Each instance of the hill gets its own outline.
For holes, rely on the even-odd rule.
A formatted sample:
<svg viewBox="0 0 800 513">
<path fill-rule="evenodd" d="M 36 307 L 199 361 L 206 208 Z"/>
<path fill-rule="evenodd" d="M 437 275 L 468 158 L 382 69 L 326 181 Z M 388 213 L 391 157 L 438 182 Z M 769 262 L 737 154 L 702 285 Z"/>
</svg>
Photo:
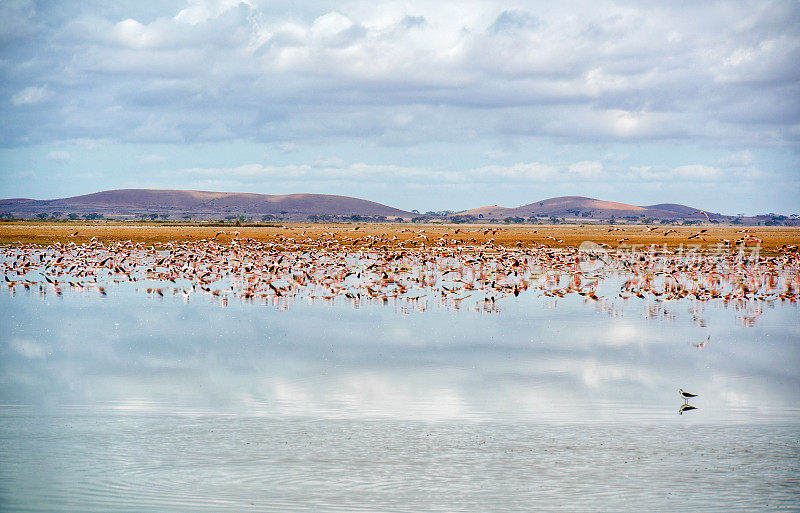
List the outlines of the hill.
<svg viewBox="0 0 800 513">
<path fill-rule="evenodd" d="M 138 189 L 121 189 L 59 199 L 45 200 L 18 198 L 0 200 L 0 217 L 57 219 L 76 218 L 109 218 L 126 220 L 157 219 L 176 221 L 220 220 L 269 221 L 275 220 L 294 221 L 392 221 L 398 218 L 408 220 L 494 222 L 509 220 L 515 222 L 547 221 L 550 217 L 583 223 L 600 222 L 683 222 L 690 221 L 707 222 L 706 216 L 695 207 L 671 203 L 664 203 L 642 206 L 578 196 L 567 196 L 545 199 L 517 207 L 485 206 L 447 215 L 417 214 L 375 202 L 347 196 L 316 194 L 267 195 L 263 194 L 180 190 Z M 800 220 L 771 214 L 748 217 L 738 217 L 705 211 L 713 222 L 735 222 L 739 224 L 799 224 Z"/>
<path fill-rule="evenodd" d="M 502 219 L 513 217 L 528 219 L 532 217 L 546 218 L 553 217 L 570 219 L 603 220 L 628 218 L 633 219 L 684 220 L 705 220 L 705 216 L 697 211 L 701 209 L 683 205 L 667 203 L 647 206 L 643 206 L 600 200 L 592 198 L 576 196 L 566 196 L 547 199 L 514 208 L 498 207 L 485 207 L 464 211 L 458 214 L 469 215 L 484 219 Z M 722 221 L 728 220 L 731 216 L 708 212 L 709 218 Z"/>
<path fill-rule="evenodd" d="M 292 220 L 307 219 L 312 216 L 324 218 L 335 216 L 363 216 L 392 218 L 401 217 L 414 217 L 412 213 L 378 203 L 351 197 L 320 194 L 300 194 L 278 195 L 180 190 L 133 189 L 121 189 L 53 200 L 15 199 L 0 200 L 0 212 L 10 213 L 16 217 L 30 218 L 42 214 L 59 217 L 75 214 L 82 216 L 97 214 L 106 217 L 124 218 L 159 217 L 172 220 L 233 218 L 243 216 L 249 220 L 260 220 L 271 217 Z"/>
</svg>

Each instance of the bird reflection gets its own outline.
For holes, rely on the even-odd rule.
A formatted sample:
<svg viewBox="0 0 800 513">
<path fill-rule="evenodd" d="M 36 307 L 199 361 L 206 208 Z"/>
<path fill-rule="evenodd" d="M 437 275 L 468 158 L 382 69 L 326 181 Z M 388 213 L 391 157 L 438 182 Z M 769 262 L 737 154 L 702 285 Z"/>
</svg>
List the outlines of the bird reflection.
<svg viewBox="0 0 800 513">
<path fill-rule="evenodd" d="M 681 415 L 685 412 L 688 411 L 698 409 L 698 408 L 688 404 L 684 404 L 680 406 L 678 413 Z"/>
<path fill-rule="evenodd" d="M 698 349 L 702 349 L 707 345 L 710 340 L 710 336 L 708 336 L 706 340 L 696 344 L 692 342 L 692 346 Z"/>
</svg>

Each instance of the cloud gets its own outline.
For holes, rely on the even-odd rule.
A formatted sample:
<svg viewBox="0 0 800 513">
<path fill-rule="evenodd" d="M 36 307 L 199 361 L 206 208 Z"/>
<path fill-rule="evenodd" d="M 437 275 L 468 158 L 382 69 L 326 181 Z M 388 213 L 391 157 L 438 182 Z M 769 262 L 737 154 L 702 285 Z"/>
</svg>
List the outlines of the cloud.
<svg viewBox="0 0 800 513">
<path fill-rule="evenodd" d="M 678 179 L 693 181 L 716 181 L 723 177 L 723 173 L 720 169 L 706 165 L 686 165 L 684 166 L 679 166 L 671 170 L 671 175 Z"/>
<path fill-rule="evenodd" d="M 11 98 L 11 103 L 16 106 L 37 104 L 45 101 L 53 97 L 53 93 L 49 90 L 47 85 L 42 86 L 29 86 L 15 94 Z"/>
<path fill-rule="evenodd" d="M 312 139 L 361 137 L 377 144 L 414 146 L 421 141 L 458 139 L 451 128 L 478 138 L 503 138 L 509 133 L 574 142 L 645 140 L 649 141 L 700 140 L 731 146 L 743 143 L 750 147 L 791 143 L 798 138 L 791 129 L 800 122 L 800 107 L 790 99 L 800 95 L 800 76 L 794 63 L 800 56 L 800 37 L 794 27 L 799 15 L 786 4 L 736 3 L 684 6 L 580 3 L 572 8 L 520 6 L 504 10 L 489 2 L 429 4 L 421 2 L 401 8 L 392 2 L 354 2 L 332 11 L 312 2 L 301 7 L 275 2 L 224 0 L 191 0 L 181 10 L 154 4 L 137 11 L 123 4 L 89 13 L 61 16 L 24 8 L 17 15 L 48 27 L 40 37 L 17 35 L 37 57 L 29 60 L 15 47 L 2 53 L 9 74 L 49 86 L 22 85 L 9 95 L 15 107 L 50 100 L 57 108 L 26 119 L 21 131 L 0 131 L 3 142 L 107 136 L 122 141 L 170 140 L 192 142 L 241 139 L 293 142 Z M 210 118 L 218 122 L 210 132 L 199 126 Z M 114 116 L 101 116 L 111 105 L 121 108 Z M 405 111 L 407 123 L 396 122 Z"/>
<path fill-rule="evenodd" d="M 508 165 L 496 164 L 459 170 L 361 163 L 348 163 L 339 157 L 315 159 L 311 164 L 277 165 L 252 164 L 225 168 L 191 168 L 178 171 L 179 175 L 187 177 L 218 180 L 225 179 L 231 184 L 242 185 L 266 183 L 277 180 L 286 183 L 308 184 L 345 181 L 353 184 L 401 182 L 434 185 L 455 185 L 562 184 L 589 184 L 626 183 L 632 181 L 656 183 L 667 183 L 679 181 L 687 183 L 717 183 L 733 180 L 756 180 L 765 177 L 762 172 L 752 167 L 718 167 L 701 164 L 690 164 L 672 167 L 662 166 L 614 166 L 606 167 L 599 161 L 582 161 L 552 165 L 536 162 L 521 162 Z"/>
<path fill-rule="evenodd" d="M 507 33 L 519 31 L 528 31 L 536 28 L 541 24 L 541 20 L 526 11 L 512 10 L 506 10 L 499 14 L 487 31 L 497 34 L 500 33 Z"/>
<path fill-rule="evenodd" d="M 23 339 L 11 339 L 9 343 L 10 348 L 16 353 L 28 359 L 45 359 L 48 352 L 48 347 L 42 343 L 31 340 Z"/>
<path fill-rule="evenodd" d="M 602 163 L 594 161 L 582 161 L 571 165 L 568 168 L 569 172 L 581 178 L 588 179 L 600 178 L 604 176 Z"/>
<path fill-rule="evenodd" d="M 143 164 L 157 164 L 165 162 L 166 158 L 164 156 L 157 154 L 150 154 L 148 155 L 144 155 L 139 158 L 139 162 Z"/>
<path fill-rule="evenodd" d="M 35 35 L 39 28 L 34 20 L 36 13 L 36 6 L 34 0 L 8 0 L 0 3 L 0 43 L 6 43 L 19 38 L 28 37 Z"/>
<path fill-rule="evenodd" d="M 731 154 L 721 162 L 722 165 L 727 166 L 743 167 L 752 165 L 755 161 L 754 153 L 750 150 L 745 150 L 737 152 Z"/>
<path fill-rule="evenodd" d="M 483 154 L 484 157 L 493 160 L 502 160 L 510 156 L 509 152 L 502 150 L 497 149 L 493 149 L 485 152 Z"/>
<path fill-rule="evenodd" d="M 50 151 L 46 156 L 47 159 L 57 162 L 65 162 L 71 159 L 70 153 L 64 151 Z"/>
<path fill-rule="evenodd" d="M 215 18 L 235 7 L 242 5 L 252 6 L 251 2 L 244 0 L 188 0 L 190 5 L 177 13 L 174 18 L 175 20 L 193 25 L 197 25 L 210 19 Z"/>
</svg>

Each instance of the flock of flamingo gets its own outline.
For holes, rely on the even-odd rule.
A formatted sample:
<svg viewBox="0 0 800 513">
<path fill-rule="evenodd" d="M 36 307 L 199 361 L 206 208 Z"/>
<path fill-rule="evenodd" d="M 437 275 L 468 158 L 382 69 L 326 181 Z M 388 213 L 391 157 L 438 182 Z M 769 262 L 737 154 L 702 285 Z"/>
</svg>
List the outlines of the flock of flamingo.
<svg viewBox="0 0 800 513">
<path fill-rule="evenodd" d="M 362 302 L 406 301 L 421 309 L 433 301 L 452 306 L 469 305 L 479 310 L 496 311 L 504 299 L 529 291 L 555 298 L 574 294 L 589 302 L 634 298 L 662 301 L 685 299 L 730 302 L 797 302 L 800 295 L 800 256 L 795 248 L 783 248 L 778 256 L 765 257 L 734 250 L 713 254 L 676 255 L 655 250 L 593 253 L 577 248 L 552 248 L 542 244 L 507 248 L 494 242 L 412 247 L 388 246 L 389 237 L 366 235 L 359 248 L 328 233 L 317 236 L 280 237 L 268 242 L 235 236 L 225 243 L 215 238 L 169 242 L 157 245 L 128 241 L 106 244 L 94 238 L 87 243 L 56 243 L 49 246 L 18 244 L 0 247 L 0 262 L 6 287 L 13 293 L 20 290 L 60 295 L 65 291 L 93 291 L 106 296 L 117 283 L 136 283 L 137 288 L 157 296 L 176 295 L 187 301 L 195 295 L 207 295 L 225 306 L 233 298 L 254 302 L 259 301 L 286 308 L 295 298 L 330 301 L 340 297 L 356 305 Z M 600 286 L 610 277 L 617 277 L 614 288 Z"/>
</svg>

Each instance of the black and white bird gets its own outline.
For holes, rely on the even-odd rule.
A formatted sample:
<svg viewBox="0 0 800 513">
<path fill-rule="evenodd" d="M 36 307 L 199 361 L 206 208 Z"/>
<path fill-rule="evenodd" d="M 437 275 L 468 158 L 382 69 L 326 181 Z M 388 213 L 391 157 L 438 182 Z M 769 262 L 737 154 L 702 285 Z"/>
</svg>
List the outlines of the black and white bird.
<svg viewBox="0 0 800 513">
<path fill-rule="evenodd" d="M 686 411 L 690 411 L 698 408 L 688 404 L 685 404 L 680 406 L 678 414 L 681 415 Z"/>
<path fill-rule="evenodd" d="M 683 391 L 682 389 L 679 389 L 679 394 L 680 394 L 682 398 L 684 398 L 686 404 L 688 404 L 688 400 L 691 398 L 699 396 L 698 395 Z"/>
</svg>

